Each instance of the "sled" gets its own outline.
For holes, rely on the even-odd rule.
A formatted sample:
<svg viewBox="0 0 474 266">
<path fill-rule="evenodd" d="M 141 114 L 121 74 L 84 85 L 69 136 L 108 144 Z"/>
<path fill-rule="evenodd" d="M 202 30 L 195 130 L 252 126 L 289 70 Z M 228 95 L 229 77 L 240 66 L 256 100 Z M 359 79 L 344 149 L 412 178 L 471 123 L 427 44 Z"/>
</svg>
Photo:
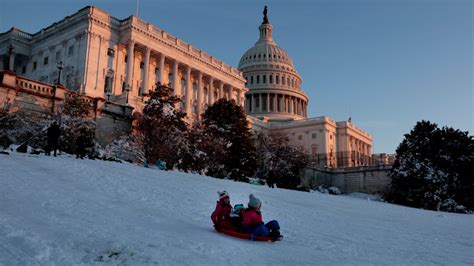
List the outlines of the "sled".
<svg viewBox="0 0 474 266">
<path fill-rule="evenodd" d="M 220 229 L 216 231 L 230 236 L 231 236 L 243 239 L 251 240 L 251 235 L 247 233 L 232 231 L 234 230 Z M 257 236 L 255 240 L 258 241 L 263 241 L 272 242 L 279 241 L 283 238 L 282 237 L 276 240 L 272 240 L 272 238 L 268 236 Z"/>
</svg>

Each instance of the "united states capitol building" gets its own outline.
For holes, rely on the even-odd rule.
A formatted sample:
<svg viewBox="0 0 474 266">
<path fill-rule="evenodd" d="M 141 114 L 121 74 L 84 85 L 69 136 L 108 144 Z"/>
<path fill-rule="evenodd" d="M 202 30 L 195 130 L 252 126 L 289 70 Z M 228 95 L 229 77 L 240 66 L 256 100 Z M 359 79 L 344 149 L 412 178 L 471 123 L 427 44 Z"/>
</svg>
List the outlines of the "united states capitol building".
<svg viewBox="0 0 474 266">
<path fill-rule="evenodd" d="M 0 106 L 32 106 L 38 103 L 47 104 L 52 100 L 52 109 L 54 113 L 54 101 L 62 99 L 57 91 L 75 91 L 87 97 L 98 106 L 105 108 L 131 108 L 135 111 L 140 111 L 146 103 L 149 91 L 159 82 L 172 86 L 175 95 L 182 97 L 181 109 L 185 110 L 189 122 L 197 120 L 207 107 L 220 98 L 232 99 L 244 108 L 253 129 L 268 134 L 280 133 L 287 135 L 293 145 L 302 147 L 314 164 L 333 168 L 367 165 L 372 164 L 372 136 L 349 121 L 336 121 L 327 116 L 307 118 L 307 109 L 310 101 L 303 88 L 303 79 L 298 73 L 289 54 L 277 45 L 272 36 L 273 27 L 269 20 L 265 8 L 263 21 L 258 28 L 259 37 L 255 45 L 243 54 L 236 68 L 177 38 L 170 33 L 135 16 L 119 19 L 96 7 L 89 6 L 33 34 L 15 28 L 0 34 L 0 69 L 2 76 L 0 87 Z"/>
</svg>

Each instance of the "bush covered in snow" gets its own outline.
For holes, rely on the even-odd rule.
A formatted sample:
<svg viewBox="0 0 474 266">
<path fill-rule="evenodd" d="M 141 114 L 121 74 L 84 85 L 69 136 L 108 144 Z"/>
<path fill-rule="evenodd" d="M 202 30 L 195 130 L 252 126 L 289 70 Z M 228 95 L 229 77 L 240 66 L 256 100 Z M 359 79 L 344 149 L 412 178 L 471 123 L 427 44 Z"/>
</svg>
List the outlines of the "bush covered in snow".
<svg viewBox="0 0 474 266">
<path fill-rule="evenodd" d="M 407 135 L 397 149 L 395 163 L 391 173 L 392 181 L 389 191 L 385 197 L 387 201 L 409 206 L 434 210 L 465 213 L 474 211 L 474 170 L 474 140 L 468 133 L 448 127 L 438 128 L 436 124 L 426 121 L 422 121 L 417 123 L 413 130 Z"/>
</svg>

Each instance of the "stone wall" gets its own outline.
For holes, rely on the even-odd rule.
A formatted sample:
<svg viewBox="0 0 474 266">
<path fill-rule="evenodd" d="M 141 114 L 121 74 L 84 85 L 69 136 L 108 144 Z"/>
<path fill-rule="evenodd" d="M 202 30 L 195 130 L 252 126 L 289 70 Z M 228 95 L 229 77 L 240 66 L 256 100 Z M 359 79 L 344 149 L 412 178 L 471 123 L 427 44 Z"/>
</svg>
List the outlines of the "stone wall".
<svg viewBox="0 0 474 266">
<path fill-rule="evenodd" d="M 0 71 L 0 107 L 11 112 L 21 111 L 27 113 L 54 117 L 58 117 L 63 105 L 64 101 L 66 95 L 72 92 L 60 85 L 53 85 L 32 80 L 21 77 L 10 71 Z M 82 95 L 82 100 L 90 103 L 93 110 L 91 118 L 95 120 L 97 124 L 96 134 L 99 144 L 104 146 L 113 141 L 113 139 L 130 132 L 131 128 L 132 112 L 133 108 L 128 105 L 123 105 L 107 101 L 99 97 L 91 97 Z"/>
<path fill-rule="evenodd" d="M 329 168 L 309 167 L 304 170 L 304 176 L 302 180 L 302 185 L 310 188 L 314 188 L 320 185 L 328 187 L 334 186 L 339 188 L 343 193 L 360 192 L 374 194 L 384 192 L 391 182 L 389 174 L 393 165 L 382 165 L 378 166 L 370 166 L 333 169 Z"/>
</svg>

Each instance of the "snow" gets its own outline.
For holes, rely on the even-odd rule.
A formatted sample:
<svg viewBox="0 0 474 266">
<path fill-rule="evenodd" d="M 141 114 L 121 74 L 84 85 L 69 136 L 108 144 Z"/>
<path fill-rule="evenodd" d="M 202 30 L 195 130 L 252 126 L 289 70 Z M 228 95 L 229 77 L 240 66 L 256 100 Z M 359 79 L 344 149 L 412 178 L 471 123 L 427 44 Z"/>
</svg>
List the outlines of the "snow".
<svg viewBox="0 0 474 266">
<path fill-rule="evenodd" d="M 67 155 L 55 157 L 12 153 L 8 155 L 0 154 L 0 265 L 92 265 L 97 264 L 150 265 L 317 265 L 392 265 L 411 264 L 472 265 L 474 261 L 473 215 L 433 212 L 351 197 L 277 189 L 171 171 L 166 172 L 125 163 L 93 160 L 79 160 Z M 243 240 L 216 233 L 212 227 L 210 216 L 217 199 L 217 192 L 225 189 L 230 193 L 232 203 L 247 203 L 250 192 L 261 199 L 264 220 L 278 219 L 282 228 L 283 241 L 272 243 Z"/>
</svg>

